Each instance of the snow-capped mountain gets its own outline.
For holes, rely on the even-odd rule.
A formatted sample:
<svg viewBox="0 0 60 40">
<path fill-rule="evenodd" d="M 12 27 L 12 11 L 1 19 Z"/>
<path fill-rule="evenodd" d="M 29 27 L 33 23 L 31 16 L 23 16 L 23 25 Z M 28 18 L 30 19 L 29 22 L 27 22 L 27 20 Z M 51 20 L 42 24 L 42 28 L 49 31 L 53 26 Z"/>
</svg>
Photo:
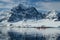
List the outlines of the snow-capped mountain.
<svg viewBox="0 0 60 40">
<path fill-rule="evenodd" d="M 39 20 L 37 19 L 42 19 L 42 13 L 40 13 L 35 9 L 37 8 L 32 7 L 28 7 L 28 8 L 23 6 L 23 4 L 22 6 L 21 4 L 17 6 L 10 10 L 13 12 L 11 12 L 11 16 L 8 21 L 9 22 L 17 22 L 21 20 L 34 19 Z"/>
<path fill-rule="evenodd" d="M 4 21 L 9 19 L 10 15 L 9 11 L 1 11 L 0 14 L 0 22 Z"/>
<path fill-rule="evenodd" d="M 9 25 L 13 24 L 13 26 L 18 26 L 25 27 L 29 26 L 27 27 L 41 27 L 43 25 L 49 27 L 47 26 L 52 27 L 56 27 L 60 26 L 60 22 L 58 21 L 59 17 L 58 15 L 60 14 L 54 10 L 47 11 L 43 12 L 40 11 L 39 13 L 38 10 L 37 11 L 35 7 L 28 7 L 24 6 L 21 4 L 20 4 L 17 6 L 12 8 L 10 13 L 11 15 L 7 20 L 7 21 L 9 24 Z M 56 22 L 57 19 L 58 22 Z M 56 26 L 56 24 L 57 24 L 57 25 Z"/>
<path fill-rule="evenodd" d="M 45 18 L 50 20 L 59 21 L 60 21 L 60 12 L 59 12 L 55 10 L 50 10 L 52 11 L 48 11 L 48 13 L 44 14 L 47 16 Z"/>
<path fill-rule="evenodd" d="M 0 21 L 4 21 L 1 23 L 6 23 L 4 22 L 9 23 L 7 25 L 13 24 L 15 26 L 22 26 L 22 27 L 26 26 L 27 28 L 27 26 L 32 27 L 41 27 L 43 25 L 49 27 L 47 26 L 51 27 L 49 26 L 53 27 L 57 27 L 60 26 L 59 22 L 60 24 L 60 21 L 58 21 L 60 18 L 60 13 L 54 10 L 50 11 L 52 10 L 49 11 L 41 12 L 42 11 L 38 12 L 38 9 L 37 11 L 35 7 L 27 7 L 21 4 L 20 4 L 17 6 L 12 8 L 11 11 L 12 12 L 7 13 L 7 11 L 5 15 L 6 16 L 1 16 Z M 6 12 L 3 13 L 1 13 L 1 15 L 5 13 Z M 57 19 L 58 22 L 56 22 Z M 5 18 L 2 18 L 3 17 Z M 6 21 L 5 22 L 5 20 L 6 20 Z M 11 24 L 11 22 L 12 22 L 12 23 Z M 53 24 L 52 25 L 52 23 L 53 23 Z M 57 25 L 56 26 L 56 24 L 57 24 Z"/>
<path fill-rule="evenodd" d="M 53 20 L 57 20 L 58 18 L 57 14 L 59 14 L 54 10 L 50 11 L 49 11 L 46 17 L 48 19 Z"/>
</svg>

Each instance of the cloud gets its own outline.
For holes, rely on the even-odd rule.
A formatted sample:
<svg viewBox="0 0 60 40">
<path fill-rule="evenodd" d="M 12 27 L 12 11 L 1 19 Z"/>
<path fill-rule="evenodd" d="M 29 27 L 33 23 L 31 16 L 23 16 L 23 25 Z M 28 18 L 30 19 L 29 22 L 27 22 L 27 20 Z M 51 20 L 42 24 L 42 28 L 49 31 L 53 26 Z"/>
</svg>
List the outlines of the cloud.
<svg viewBox="0 0 60 40">
<path fill-rule="evenodd" d="M 60 10 L 60 6 L 59 3 L 60 5 L 60 0 L 0 0 L 0 8 L 5 8 L 3 9 L 7 8 L 5 9 L 10 9 L 15 6 L 19 4 L 20 3 L 26 6 L 33 6 L 37 8 L 37 10 L 43 9 L 44 10 Z M 57 1 L 57 2 L 56 3 L 56 1 Z"/>
<path fill-rule="evenodd" d="M 10 6 L 10 7 L 18 4 L 21 3 L 27 4 L 28 1 L 26 0 L 0 0 L 0 7 L 6 6 Z"/>
<path fill-rule="evenodd" d="M 14 3 L 14 1 L 12 0 L 0 0 L 0 2 L 10 3 Z"/>
<path fill-rule="evenodd" d="M 0 0 L 0 9 L 10 9 L 18 4 L 12 0 Z"/>
<path fill-rule="evenodd" d="M 50 10 L 60 10 L 60 2 L 37 2 L 34 4 L 38 7 L 35 7 L 39 10 L 41 9 Z"/>
</svg>

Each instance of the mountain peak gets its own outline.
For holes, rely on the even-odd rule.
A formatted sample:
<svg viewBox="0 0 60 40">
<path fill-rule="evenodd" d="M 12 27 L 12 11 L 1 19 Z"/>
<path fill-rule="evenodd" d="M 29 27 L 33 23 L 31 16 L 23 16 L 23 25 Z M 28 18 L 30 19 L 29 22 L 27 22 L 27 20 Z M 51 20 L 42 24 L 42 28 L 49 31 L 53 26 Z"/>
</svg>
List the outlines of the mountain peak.
<svg viewBox="0 0 60 40">
<path fill-rule="evenodd" d="M 26 20 L 31 19 L 29 20 L 34 19 L 32 20 L 37 19 L 41 19 L 43 17 L 41 16 L 42 14 L 37 11 L 35 7 L 28 7 L 28 8 L 24 6 L 21 4 L 19 4 L 19 5 L 11 9 L 12 13 L 11 17 L 9 18 L 8 22 L 17 22 L 22 20 Z"/>
<path fill-rule="evenodd" d="M 47 19 L 51 19 L 52 20 L 57 18 L 57 12 L 54 10 L 50 11 L 49 11 L 47 16 L 46 17 Z"/>
</svg>

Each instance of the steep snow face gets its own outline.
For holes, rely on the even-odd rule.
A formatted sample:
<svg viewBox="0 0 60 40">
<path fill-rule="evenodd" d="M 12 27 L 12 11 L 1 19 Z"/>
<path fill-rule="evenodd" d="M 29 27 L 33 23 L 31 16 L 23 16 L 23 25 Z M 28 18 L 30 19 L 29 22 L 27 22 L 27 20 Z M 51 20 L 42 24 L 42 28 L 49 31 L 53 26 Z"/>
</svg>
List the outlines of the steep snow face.
<svg viewBox="0 0 60 40">
<path fill-rule="evenodd" d="M 0 14 L 0 22 L 4 21 L 9 19 L 10 16 L 9 11 L 1 11 Z"/>
<path fill-rule="evenodd" d="M 37 19 L 35 20 L 40 19 L 42 18 L 42 14 L 37 11 L 34 7 L 30 7 L 26 8 L 24 6 L 18 5 L 18 6 L 10 10 L 12 11 L 11 14 L 12 14 L 8 21 L 9 22 L 17 22 L 21 20 L 33 19 Z"/>
<path fill-rule="evenodd" d="M 57 17 L 57 12 L 55 10 L 51 10 L 53 11 L 50 11 L 46 17 L 48 19 L 53 20 L 57 20 L 58 16 Z"/>
<path fill-rule="evenodd" d="M 60 21 L 60 12 L 59 11 L 51 10 L 53 11 L 49 11 L 46 15 L 46 18 L 52 20 L 56 21 Z"/>
</svg>

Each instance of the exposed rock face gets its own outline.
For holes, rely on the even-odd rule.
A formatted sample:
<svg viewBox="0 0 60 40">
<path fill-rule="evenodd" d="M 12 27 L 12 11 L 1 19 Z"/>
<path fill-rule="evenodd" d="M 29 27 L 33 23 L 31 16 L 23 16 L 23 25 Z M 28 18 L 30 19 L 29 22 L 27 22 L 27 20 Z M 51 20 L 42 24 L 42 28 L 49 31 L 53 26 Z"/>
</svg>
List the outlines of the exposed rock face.
<svg viewBox="0 0 60 40">
<path fill-rule="evenodd" d="M 58 18 L 57 18 L 59 22 L 60 20 L 60 13 L 57 14 Z"/>
<path fill-rule="evenodd" d="M 9 22 L 17 22 L 21 20 L 22 20 L 26 19 L 24 20 L 31 19 L 41 19 L 42 18 L 42 14 L 37 11 L 36 8 L 32 7 L 27 8 L 24 6 L 20 4 L 21 5 L 17 5 L 19 6 L 13 8 L 13 9 L 10 10 L 12 11 L 11 14 L 12 14 L 8 21 Z"/>
</svg>

